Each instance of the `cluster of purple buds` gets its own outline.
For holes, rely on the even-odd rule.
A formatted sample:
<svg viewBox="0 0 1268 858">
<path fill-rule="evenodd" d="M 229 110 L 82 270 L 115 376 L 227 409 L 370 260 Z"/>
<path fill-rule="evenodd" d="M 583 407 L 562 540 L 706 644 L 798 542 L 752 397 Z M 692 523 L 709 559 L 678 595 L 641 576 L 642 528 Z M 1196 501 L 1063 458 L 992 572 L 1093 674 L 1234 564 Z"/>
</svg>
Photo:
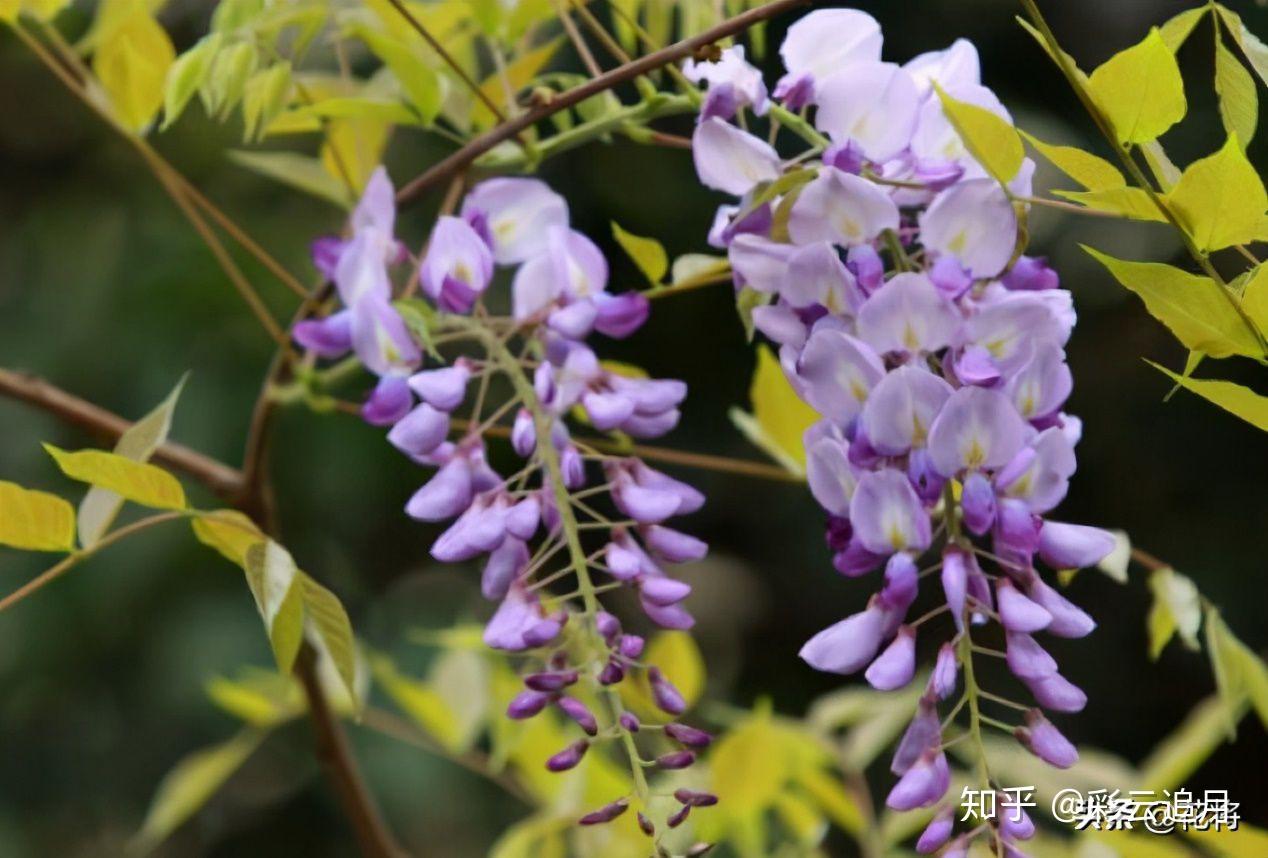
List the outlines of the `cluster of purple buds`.
<svg viewBox="0 0 1268 858">
<path fill-rule="evenodd" d="M 788 109 L 805 110 L 830 146 L 786 161 L 770 143 L 729 120 L 747 106 L 765 110 L 765 91 L 738 54 L 692 73 L 709 86 L 709 104 L 692 141 L 700 181 L 740 199 L 720 208 L 709 242 L 728 252 L 737 287 L 757 298 L 753 325 L 776 344 L 789 383 L 823 418 L 804 435 L 809 488 L 828 516 L 827 537 L 836 571 L 851 578 L 883 570 L 882 584 L 865 609 L 814 635 L 800 656 L 816 669 L 845 675 L 859 671 L 878 690 L 904 688 L 916 674 L 916 638 L 927 621 L 947 612 L 953 621 L 914 719 L 896 751 L 889 806 L 900 811 L 939 804 L 951 781 L 937 705 L 954 693 L 962 660 L 971 657 L 970 628 L 994 621 L 1003 627 L 1007 665 L 1043 709 L 1076 713 L 1087 701 L 1033 636 L 1082 637 L 1095 623 L 1042 579 L 1034 560 L 1060 571 L 1098 562 L 1115 544 L 1107 531 L 1047 519 L 1066 493 L 1082 424 L 1062 410 L 1073 384 L 1063 351 L 1075 321 L 1071 297 L 1043 260 L 1019 255 L 1020 224 L 1034 166 L 1029 159 L 1006 190 L 974 159 L 943 112 L 937 89 L 1009 119 L 997 97 L 980 83 L 977 51 L 965 40 L 900 65 L 881 61 L 882 36 L 875 19 L 857 10 L 814 10 L 791 27 L 780 51 L 788 71 L 772 95 Z M 1054 766 L 1071 766 L 1078 753 L 1038 709 L 1030 709 L 1014 734 L 1027 748 Z M 939 607 L 909 623 L 922 578 L 940 574 Z M 950 816 L 944 811 L 920 840 L 920 851 L 933 852 L 952 839 Z M 998 826 L 993 835 L 1012 854 L 1034 827 L 1026 820 Z M 945 855 L 960 856 L 980 829 L 951 842 Z M 807 171 L 801 182 L 772 183 L 791 169 Z"/>
<path fill-rule="evenodd" d="M 605 366 L 585 340 L 594 332 L 620 339 L 635 332 L 648 317 L 649 302 L 640 292 L 609 293 L 607 260 L 592 240 L 570 227 L 567 203 L 538 179 L 497 177 L 474 186 L 454 216 L 440 216 L 417 263 L 415 284 L 437 309 L 434 333 L 484 347 L 484 357 L 464 356 L 424 369 L 423 350 L 393 303 L 392 268 L 410 258 L 392 234 L 395 217 L 392 185 L 382 168 L 374 174 L 351 220 L 349 239 L 322 239 L 313 248 L 318 267 L 332 279 L 344 308 L 322 319 L 302 322 L 294 330 L 295 340 L 321 357 L 339 357 L 350 351 L 380 379 L 361 410 L 368 423 L 389 427 L 387 440 L 413 461 L 436 470 L 406 503 L 406 514 L 420 521 L 450 523 L 430 547 L 431 556 L 443 562 L 483 561 L 482 594 L 498 604 L 483 633 L 488 646 L 526 658 L 525 690 L 509 704 L 508 717 L 525 720 L 551 707 L 576 724 L 582 736 L 547 760 L 549 770 L 563 772 L 579 765 L 591 745 L 653 732 L 660 737 L 655 765 L 666 770 L 686 768 L 710 741 L 708 734 L 675 722 L 688 708 L 681 694 L 656 666 L 643 663 L 644 638 L 623 631 L 618 617 L 599 608 L 595 591 L 628 587 L 651 622 L 666 629 L 688 630 L 695 622 L 683 603 L 692 587 L 669 574 L 668 567 L 705 557 L 707 544 L 666 524 L 672 518 L 699 510 L 705 500 L 698 491 L 634 458 L 606 454 L 572 435 L 565 419 L 580 412 L 594 430 L 648 439 L 674 429 L 687 389 L 681 381 L 632 377 Z M 645 725 L 606 691 L 633 675 L 643 677 L 667 723 Z M 505 430 L 524 466 L 508 478 L 487 462 L 484 433 L 495 425 Z M 500 268 L 510 268 L 509 315 L 494 316 L 484 302 Z M 514 394 L 497 407 L 485 402 L 492 376 L 509 378 Z M 583 818 L 588 825 L 613 820 L 630 805 L 625 796 Z M 708 806 L 710 797 L 692 793 L 667 825 L 680 824 L 691 807 Z M 479 384 L 465 432 L 455 433 L 455 416 Z M 577 589 L 558 597 L 548 587 L 557 580 L 571 580 Z M 601 589 L 590 582 L 592 571 L 612 580 Z M 588 555 L 577 546 L 597 538 Z"/>
</svg>

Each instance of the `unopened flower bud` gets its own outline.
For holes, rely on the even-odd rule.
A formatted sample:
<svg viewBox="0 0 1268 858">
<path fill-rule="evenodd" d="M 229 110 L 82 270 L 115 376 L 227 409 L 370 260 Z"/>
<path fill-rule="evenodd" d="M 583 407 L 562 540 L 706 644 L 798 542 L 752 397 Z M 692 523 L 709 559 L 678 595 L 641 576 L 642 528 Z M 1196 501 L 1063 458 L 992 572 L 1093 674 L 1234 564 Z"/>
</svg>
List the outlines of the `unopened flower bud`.
<svg viewBox="0 0 1268 858">
<path fill-rule="evenodd" d="M 682 804 L 694 807 L 704 807 L 716 805 L 718 803 L 718 799 L 716 795 L 710 793 L 695 791 L 685 788 L 681 788 L 674 791 L 674 797 Z"/>
<path fill-rule="evenodd" d="M 597 734 L 598 730 L 597 722 L 594 716 L 583 703 L 575 698 L 566 696 L 560 698 L 556 704 L 567 716 L 573 720 L 589 735 L 593 736 Z"/>
<path fill-rule="evenodd" d="M 1057 768 L 1066 769 L 1078 762 L 1078 752 L 1074 745 L 1037 709 L 1031 709 L 1025 715 L 1026 726 L 1017 728 L 1013 733 L 1025 747 L 1041 759 Z"/>
<path fill-rule="evenodd" d="M 687 818 L 691 809 L 690 805 L 684 805 L 676 812 L 666 819 L 666 823 L 670 829 L 675 828 L 682 824 Z"/>
<path fill-rule="evenodd" d="M 608 686 L 619 683 L 624 679 L 625 671 L 623 667 L 614 660 L 610 660 L 604 667 L 600 673 L 598 679 L 601 685 Z"/>
<path fill-rule="evenodd" d="M 512 719 L 519 720 L 530 718 L 540 712 L 552 700 L 552 695 L 538 691 L 528 690 L 518 694 L 508 705 L 507 716 Z"/>
<path fill-rule="evenodd" d="M 546 762 L 546 768 L 553 772 L 563 772 L 571 769 L 580 763 L 589 747 L 589 742 L 582 740 L 572 744 L 549 758 Z"/>
<path fill-rule="evenodd" d="M 632 713 L 627 711 L 622 713 L 619 718 L 620 725 L 628 732 L 633 733 L 638 732 L 641 728 L 641 723 L 638 717 Z"/>
<path fill-rule="evenodd" d="M 564 671 L 562 672 L 549 672 L 532 674 L 524 678 L 524 682 L 527 687 L 534 690 L 544 692 L 557 692 L 575 683 L 579 677 L 576 671 Z"/>
<path fill-rule="evenodd" d="M 685 700 L 675 686 L 665 678 L 658 667 L 650 667 L 647 675 L 653 698 L 658 708 L 671 715 L 677 716 L 686 711 L 687 705 Z"/>
<path fill-rule="evenodd" d="M 630 807 L 627 799 L 619 799 L 580 818 L 579 825 L 592 825 L 610 822 L 623 814 Z"/>
<path fill-rule="evenodd" d="M 695 755 L 692 751 L 683 751 L 671 752 L 660 756 L 656 759 L 656 763 L 661 769 L 673 770 L 686 768 L 692 765 L 695 761 Z"/>
<path fill-rule="evenodd" d="M 707 732 L 675 722 L 665 725 L 664 730 L 667 735 L 685 746 L 700 749 L 707 747 L 712 741 L 712 736 Z"/>
<path fill-rule="evenodd" d="M 655 835 L 655 827 L 649 818 L 645 816 L 642 812 L 638 812 L 637 817 L 638 824 L 640 828 L 646 836 L 651 837 Z"/>
<path fill-rule="evenodd" d="M 619 653 L 626 658 L 633 659 L 637 659 L 643 652 L 645 645 L 645 640 L 639 635 L 622 635 L 618 647 Z"/>
</svg>

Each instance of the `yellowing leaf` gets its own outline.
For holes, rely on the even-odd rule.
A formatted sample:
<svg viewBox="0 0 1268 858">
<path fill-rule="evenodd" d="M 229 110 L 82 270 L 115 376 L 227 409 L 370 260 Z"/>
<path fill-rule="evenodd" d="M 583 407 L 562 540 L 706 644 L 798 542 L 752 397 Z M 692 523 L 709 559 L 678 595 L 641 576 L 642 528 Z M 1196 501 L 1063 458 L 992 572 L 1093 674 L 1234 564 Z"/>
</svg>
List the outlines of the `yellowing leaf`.
<svg viewBox="0 0 1268 858">
<path fill-rule="evenodd" d="M 729 816 L 742 817 L 763 813 L 781 793 L 790 774 L 789 761 L 782 745 L 780 733 L 772 723 L 769 713 L 761 713 L 741 723 L 720 739 L 709 757 L 709 767 L 713 788 Z"/>
<path fill-rule="evenodd" d="M 1218 696 L 1211 696 L 1197 705 L 1178 728 L 1158 743 L 1140 766 L 1139 788 L 1152 790 L 1174 789 L 1182 784 L 1223 743 L 1228 715 L 1224 704 Z M 1244 699 L 1239 707 L 1238 718 L 1244 713 L 1246 705 Z"/>
<path fill-rule="evenodd" d="M 1247 280 L 1241 298 L 1243 308 L 1261 331 L 1268 331 L 1268 268 L 1261 265 L 1253 270 Z"/>
<path fill-rule="evenodd" d="M 239 41 L 218 52 L 214 59 L 211 71 L 204 86 L 198 90 L 208 114 L 226 116 L 242 98 L 247 82 L 258 67 L 259 53 L 250 41 Z"/>
<path fill-rule="evenodd" d="M 304 614 L 304 623 L 313 646 L 330 659 L 349 694 L 350 700 L 357 701 L 357 664 L 355 640 L 351 624 L 343 605 L 334 593 L 300 570 L 297 577 L 301 587 Z"/>
<path fill-rule="evenodd" d="M 705 668 L 699 648 L 689 633 L 680 631 L 663 631 L 654 636 L 648 644 L 644 658 L 647 663 L 657 665 L 664 675 L 679 691 L 690 709 L 700 697 L 703 691 L 706 677 Z M 650 689 L 645 677 L 640 676 L 634 681 L 628 680 L 620 685 L 622 699 L 642 718 L 664 720 L 664 714 L 654 704 Z"/>
<path fill-rule="evenodd" d="M 1089 75 L 1089 86 L 1092 96 L 1113 127 L 1120 144 L 1144 143 L 1155 139 L 1184 117 L 1187 108 L 1182 77 L 1174 55 L 1155 27 L 1143 41 L 1113 56 Z"/>
<path fill-rule="evenodd" d="M 158 467 L 133 460 L 117 454 L 98 450 L 65 451 L 46 443 L 44 448 L 54 459 L 64 474 L 71 478 L 112 491 L 125 499 L 143 506 L 162 509 L 185 509 L 186 503 L 183 487 L 172 475 Z"/>
<path fill-rule="evenodd" d="M 192 529 L 197 539 L 204 544 L 214 549 L 231 562 L 245 570 L 247 550 L 254 544 L 264 541 L 266 537 L 245 514 L 234 510 L 221 510 L 195 517 L 192 521 Z"/>
<path fill-rule="evenodd" d="M 1215 83 L 1220 115 L 1227 134 L 1237 138 L 1243 148 L 1248 146 L 1256 131 L 1258 122 L 1258 95 L 1255 82 L 1243 64 L 1221 41 L 1216 42 Z"/>
<path fill-rule="evenodd" d="M 668 256 L 663 246 L 654 239 L 638 236 L 628 232 L 613 220 L 611 226 L 614 237 L 638 268 L 653 285 L 659 284 L 669 268 Z"/>
<path fill-rule="evenodd" d="M 766 345 L 757 348 L 757 365 L 749 391 L 754 413 L 748 414 L 736 409 L 731 410 L 730 417 L 743 434 L 790 472 L 799 475 L 804 474 L 805 460 L 803 437 L 806 430 L 819 419 L 819 415 L 799 397 L 788 381 L 772 351 Z"/>
<path fill-rule="evenodd" d="M 27 489 L 8 481 L 0 481 L 0 544 L 26 550 L 45 551 L 70 551 L 74 548 L 75 512 L 69 503 L 56 495 Z"/>
<path fill-rule="evenodd" d="M 164 116 L 161 126 L 163 131 L 177 120 L 192 97 L 206 82 L 222 40 L 221 34 L 213 33 L 203 38 L 194 46 L 179 56 L 168 70 L 164 86 Z"/>
<path fill-rule="evenodd" d="M 228 152 L 229 159 L 250 170 L 296 189 L 344 208 L 351 208 L 352 194 L 338 177 L 331 175 L 319 159 L 295 153 L 282 151 L 235 151 Z"/>
<path fill-rule="evenodd" d="M 1241 717 L 1247 698 L 1244 659 L 1240 649 L 1240 643 L 1228 628 L 1219 612 L 1213 606 L 1207 608 L 1205 616 L 1206 646 L 1216 681 L 1217 689 L 1224 708 L 1227 735 L 1230 741 L 1236 739 L 1236 726 Z"/>
<path fill-rule="evenodd" d="M 271 671 L 251 668 L 244 670 L 240 679 L 231 679 L 220 676 L 212 677 L 204 686 L 210 700 L 220 709 L 252 726 L 263 728 L 276 726 L 295 717 L 305 711 L 306 702 L 296 680 Z"/>
<path fill-rule="evenodd" d="M 480 90 L 505 114 L 508 87 L 512 94 L 516 94 L 531 82 L 552 58 L 562 42 L 560 37 L 522 54 L 506 66 L 505 75 L 492 74 L 481 83 Z M 494 124 L 495 117 L 482 100 L 476 100 L 472 107 L 471 122 L 478 128 L 488 128 Z"/>
<path fill-rule="evenodd" d="M 1005 185 L 1017 175 L 1024 159 L 1024 149 L 1016 129 L 1008 122 L 993 112 L 979 106 L 958 100 L 949 95 L 935 82 L 934 86 L 941 101 L 943 111 L 971 154 L 992 176 Z"/>
<path fill-rule="evenodd" d="M 122 434 L 115 446 L 113 453 L 143 463 L 166 441 L 174 408 L 185 383 L 184 377 L 158 406 Z M 116 493 L 106 488 L 92 486 L 80 503 L 78 514 L 78 531 L 80 544 L 86 548 L 94 545 L 109 528 L 125 500 Z"/>
<path fill-rule="evenodd" d="M 170 39 L 143 3 L 135 2 L 131 13 L 100 42 L 93 56 L 93 68 L 121 123 L 130 130 L 141 130 L 152 120 L 164 101 L 164 84 L 168 71 L 175 59 L 175 52 Z"/>
<path fill-rule="evenodd" d="M 1178 631 L 1187 648 L 1196 651 L 1199 647 L 1197 636 L 1202 621 L 1202 611 L 1199 593 L 1191 579 L 1168 568 L 1156 569 L 1150 574 L 1149 583 L 1154 599 L 1147 621 L 1150 640 L 1150 657 L 1156 660 L 1169 640 Z"/>
<path fill-rule="evenodd" d="M 1104 265 L 1121 284 L 1141 297 L 1151 315 L 1165 324 L 1186 347 L 1217 358 L 1235 354 L 1256 356 L 1262 353 L 1256 339 L 1234 307 L 1238 301 L 1237 297 L 1209 278 L 1189 273 L 1166 264 L 1134 262 L 1116 259 L 1085 246 L 1086 251 Z"/>
<path fill-rule="evenodd" d="M 299 579 L 301 575 L 289 553 L 273 540 L 253 544 L 246 552 L 245 572 L 249 586 L 263 620 L 278 667 L 284 673 L 290 672 L 303 640 L 304 616 L 304 586 Z"/>
<path fill-rule="evenodd" d="M 256 73 L 247 82 L 244 89 L 242 108 L 244 127 L 244 139 L 249 141 L 260 137 L 272 119 L 286 107 L 291 87 L 291 66 L 289 62 L 282 61 Z"/>
<path fill-rule="evenodd" d="M 366 27 L 357 27 L 353 31 L 387 67 L 400 85 L 401 89 L 424 124 L 431 124 L 440 112 L 443 101 L 441 80 L 437 73 L 423 62 L 418 52 L 404 42 Z M 392 15 L 399 17 L 399 13 L 392 11 Z"/>
<path fill-rule="evenodd" d="M 1268 46 L 1245 27 L 1240 17 L 1234 12 L 1221 4 L 1217 4 L 1217 9 L 1234 40 L 1240 47 L 1261 81 L 1268 83 Z"/>
<path fill-rule="evenodd" d="M 323 166 L 329 174 L 345 184 L 359 196 L 370 176 L 381 162 L 383 152 L 386 146 L 390 125 L 382 120 L 371 118 L 333 120 L 328 122 L 326 128 L 326 138 L 321 148 L 320 157 Z"/>
<path fill-rule="evenodd" d="M 1136 220 L 1166 223 L 1166 218 L 1146 191 L 1135 187 L 1121 187 L 1101 190 L 1077 192 L 1071 191 L 1053 190 L 1053 194 L 1084 206 L 1089 209 L 1119 215 Z"/>
<path fill-rule="evenodd" d="M 1177 216 L 1200 250 L 1211 251 L 1255 240 L 1268 205 L 1268 194 L 1260 177 L 1248 160 L 1235 134 L 1230 135 L 1224 146 L 1214 154 L 1194 162 L 1184 171 L 1178 184 L 1166 197 Z"/>
<path fill-rule="evenodd" d="M 385 656 L 372 659 L 372 669 L 376 682 L 395 704 L 427 734 L 451 751 L 457 751 L 464 742 L 462 723 L 439 692 L 427 683 L 404 675 Z"/>
<path fill-rule="evenodd" d="M 1114 165 L 1099 157 L 1076 147 L 1049 144 L 1024 131 L 1019 132 L 1041 155 L 1068 176 L 1089 191 L 1104 191 L 1126 187 L 1126 182 L 1121 173 Z"/>
<path fill-rule="evenodd" d="M 1247 388 L 1232 382 L 1213 380 L 1199 380 L 1177 374 L 1157 364 L 1149 362 L 1157 369 L 1169 376 L 1180 386 L 1198 395 L 1251 424 L 1262 431 L 1268 432 L 1268 397 L 1260 396 Z"/>
<path fill-rule="evenodd" d="M 202 807 L 245 762 L 260 744 L 266 734 L 256 729 L 246 729 L 227 742 L 194 752 L 177 763 L 158 786 L 145 820 L 136 838 L 137 851 L 148 852 L 161 843 Z"/>
<path fill-rule="evenodd" d="M 1173 53 L 1178 51 L 1202 17 L 1207 11 L 1207 7 L 1203 6 L 1182 11 L 1167 21 L 1160 29 L 1161 38 L 1167 46 Z"/>
</svg>

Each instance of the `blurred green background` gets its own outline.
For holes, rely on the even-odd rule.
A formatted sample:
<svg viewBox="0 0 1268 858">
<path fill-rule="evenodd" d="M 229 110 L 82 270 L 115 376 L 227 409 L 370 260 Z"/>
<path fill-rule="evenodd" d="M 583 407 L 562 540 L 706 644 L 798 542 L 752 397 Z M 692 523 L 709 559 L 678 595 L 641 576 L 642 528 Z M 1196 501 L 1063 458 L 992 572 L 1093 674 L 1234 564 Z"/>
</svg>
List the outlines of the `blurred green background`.
<svg viewBox="0 0 1268 858">
<path fill-rule="evenodd" d="M 32 371 L 123 415 L 140 416 L 191 369 L 172 437 L 226 461 L 238 462 L 249 413 L 271 350 L 201 243 L 133 153 L 82 107 L 6 32 L 0 32 L 0 365 Z M 227 736 L 235 724 L 206 701 L 204 681 L 271 658 L 242 575 L 176 528 L 157 530 L 105 554 L 0 619 L 0 857 L 115 855 L 140 822 L 157 781 L 179 756 Z M 1048 253 L 1075 297 L 1081 319 L 1068 350 L 1077 385 L 1068 407 L 1085 421 L 1079 471 L 1060 517 L 1128 530 L 1136 542 L 1191 576 L 1248 645 L 1265 649 L 1268 438 L 1187 394 L 1163 403 L 1168 384 L 1141 357 L 1179 367 L 1184 355 L 1168 333 L 1077 249 L 1082 240 L 1128 258 L 1174 258 L 1179 248 L 1164 228 L 1036 213 L 1034 252 Z M 427 656 L 404 641 L 408 629 L 486 616 L 472 569 L 438 569 L 425 554 L 434 532 L 405 518 L 400 508 L 424 476 L 357 419 L 292 411 L 278 421 L 275 467 L 284 540 L 310 571 L 342 596 L 360 636 L 410 666 Z M 713 545 L 713 556 L 690 576 L 713 696 L 747 704 L 764 695 L 789 714 L 842 683 L 802 666 L 795 653 L 809 634 L 862 606 L 870 588 L 832 573 L 818 509 L 802 487 L 682 471 L 714 499 L 689 525 Z M 1214 687 L 1205 659 L 1173 644 L 1156 664 L 1145 657 L 1146 586 L 1135 574 L 1126 588 L 1087 572 L 1070 589 L 1102 624 L 1094 636 L 1053 647 L 1067 675 L 1090 693 L 1087 711 L 1059 722 L 1072 738 L 1139 758 Z M 223 794 L 167 845 L 166 855 L 349 855 L 353 844 L 308 751 L 307 726 L 300 722 L 269 742 Z M 985 78 L 1028 130 L 1045 139 L 1094 147 L 1091 125 L 1046 58 L 1013 21 L 1017 6 L 1007 0 L 906 0 L 860 3 L 885 26 L 887 58 L 900 61 L 964 35 L 979 45 Z M 687 152 L 618 142 L 581 149 L 541 172 L 569 200 L 576 224 L 614 253 L 607 221 L 662 239 L 673 254 L 701 251 L 717 198 L 698 187 Z M 684 422 L 665 444 L 737 456 L 758 456 L 730 427 L 726 409 L 745 402 L 753 358 L 723 286 L 666 300 L 640 335 L 606 353 L 691 384 Z M 355 729 L 354 739 L 376 793 L 403 839 L 437 856 L 477 856 L 525 808 L 447 762 Z M 237 128 L 214 125 L 195 110 L 155 143 L 182 171 L 307 281 L 309 239 L 338 229 L 340 214 L 228 164 L 222 152 L 238 144 Z M 1191 3 L 1165 0 L 1066 0 L 1045 3 L 1057 34 L 1086 69 Z M 0 400 L 0 476 L 77 497 L 38 446 L 41 439 L 72 448 L 97 442 L 23 406 Z M 1235 745 L 1223 747 L 1189 783 L 1191 789 L 1228 788 L 1250 820 L 1268 823 L 1268 735 L 1248 718 Z M 1181 54 L 1189 84 L 1191 118 L 1165 142 L 1181 164 L 1216 147 L 1221 134 L 1210 88 L 1210 35 L 1205 26 Z M 387 161 L 398 183 L 415 174 L 443 151 L 411 134 L 397 135 Z M 163 15 L 180 48 L 205 29 L 210 3 L 175 2 Z M 39 571 L 45 558 L 5 551 L 0 558 L 0 589 L 10 590 Z M 402 234 L 416 247 L 430 226 L 434 198 L 402 215 Z M 281 287 L 247 263 L 248 271 L 282 316 L 291 310 Z M 1268 12 L 1234 0 L 1253 31 L 1268 34 Z M 1218 370 L 1263 388 L 1261 379 L 1231 364 Z M 616 264 L 616 285 L 635 284 L 633 270 Z M 1260 134 L 1251 156 L 1264 165 L 1268 135 Z M 771 26 L 772 46 L 789 20 Z"/>
</svg>

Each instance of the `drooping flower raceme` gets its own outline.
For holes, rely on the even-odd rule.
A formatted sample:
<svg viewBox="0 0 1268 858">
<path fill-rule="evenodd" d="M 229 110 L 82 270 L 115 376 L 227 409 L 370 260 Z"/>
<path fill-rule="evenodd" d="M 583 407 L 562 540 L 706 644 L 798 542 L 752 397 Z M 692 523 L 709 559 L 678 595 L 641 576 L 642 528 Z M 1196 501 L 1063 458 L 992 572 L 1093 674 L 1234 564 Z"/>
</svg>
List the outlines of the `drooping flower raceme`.
<svg viewBox="0 0 1268 858">
<path fill-rule="evenodd" d="M 455 216 L 440 216 L 417 263 L 415 280 L 394 291 L 391 273 L 409 257 L 393 235 L 395 215 L 391 182 L 379 169 L 353 215 L 347 240 L 323 239 L 314 246 L 314 260 L 335 285 L 342 308 L 322 319 L 302 322 L 294 330 L 296 341 L 322 358 L 350 352 L 380 379 L 361 411 L 368 422 L 389 427 L 386 439 L 411 460 L 433 471 L 404 507 L 418 521 L 448 523 L 429 551 L 437 561 L 482 563 L 481 591 L 497 606 L 483 633 L 488 646 L 522 657 L 525 689 L 508 705 L 510 719 L 530 719 L 549 707 L 577 724 L 578 738 L 546 761 L 552 771 L 569 771 L 596 744 L 619 743 L 629 757 L 639 802 L 648 798 L 638 745 L 649 748 L 660 769 L 684 769 L 711 740 L 707 733 L 676 722 L 687 702 L 660 670 L 641 661 L 645 641 L 603 608 L 596 594 L 619 586 L 633 591 L 645 617 L 655 626 L 683 631 L 695 622 L 683 603 L 692 587 L 670 573 L 674 566 L 703 558 L 708 545 L 670 525 L 671 520 L 698 510 L 705 500 L 697 490 L 633 457 L 606 454 L 572 435 L 565 418 L 580 413 L 594 430 L 644 438 L 661 436 L 675 427 L 687 387 L 680 381 L 633 377 L 607 367 L 586 341 L 593 332 L 620 339 L 635 332 L 648 316 L 649 302 L 640 292 L 609 293 L 607 260 L 594 242 L 570 226 L 567 203 L 539 180 L 495 178 L 473 187 Z M 644 725 L 613 690 L 631 675 L 643 682 L 667 723 Z M 486 455 L 485 436 L 498 429 L 505 433 L 523 465 L 510 476 L 495 472 Z M 424 367 L 424 351 L 449 343 L 467 343 L 478 352 Z M 607 823 L 629 809 L 630 797 L 614 796 L 612 802 L 580 819 L 583 824 Z M 707 794 L 681 790 L 685 797 L 666 823 L 674 828 L 691 810 L 717 801 Z M 509 295 L 494 290 L 499 267 L 508 269 Z M 493 406 L 494 382 L 510 386 L 501 403 Z M 430 318 L 424 332 L 410 327 L 407 316 Z M 557 580 L 572 585 L 564 596 L 550 589 Z M 654 834 L 653 822 L 640 815 L 640 828 Z M 398 296 L 419 289 L 428 301 Z M 508 306 L 509 315 L 493 315 L 496 306 Z M 469 403 L 464 424 L 456 416 Z"/>
<path fill-rule="evenodd" d="M 804 437 L 809 488 L 826 513 L 833 566 L 845 577 L 882 576 L 866 607 L 806 641 L 800 656 L 819 671 L 862 675 L 881 691 L 902 688 L 915 677 L 917 638 L 936 635 L 934 619 L 949 613 L 950 622 L 919 707 L 895 754 L 889 805 L 898 811 L 939 804 L 951 781 L 938 705 L 955 693 L 961 671 L 973 657 L 977 626 L 1001 625 L 1007 665 L 1041 707 L 1028 710 L 1014 734 L 1031 751 L 1054 766 L 1071 766 L 1078 753 L 1041 711 L 1074 712 L 1084 707 L 1085 694 L 1063 677 L 1035 636 L 1080 637 L 1093 630 L 1093 620 L 1044 580 L 1036 561 L 1058 571 L 1093 565 L 1111 549 L 1114 538 L 1104 531 L 1047 518 L 1068 490 L 1081 425 L 1062 409 L 1073 384 L 1063 351 L 1075 320 L 1071 299 L 1045 261 L 1021 255 L 1019 222 L 1033 167 L 1028 161 L 1007 189 L 974 159 L 944 113 L 938 91 L 1008 118 L 998 99 L 980 83 L 977 52 L 964 40 L 900 66 L 881 60 L 882 38 L 875 20 L 856 10 L 814 11 L 792 26 L 780 53 L 788 70 L 773 94 L 790 111 L 809 107 L 822 149 L 785 160 L 772 145 L 713 110 L 702 117 L 692 141 L 701 182 L 740 199 L 721 208 L 709 241 L 728 252 L 737 288 L 746 292 L 755 327 L 779 346 L 779 359 L 792 386 L 823 418 Z M 919 840 L 919 851 L 962 855 L 982 827 L 952 840 L 951 816 L 944 810 Z M 743 57 L 727 56 L 718 71 L 696 68 L 693 76 L 713 89 L 750 77 L 735 66 Z M 991 834 L 1009 853 L 1034 831 L 1027 818 L 995 822 Z M 936 591 L 936 607 L 914 620 L 908 618 L 921 589 Z M 973 731 L 980 729 L 978 687 L 966 668 L 965 699 L 973 697 Z M 729 93 L 716 100 L 740 104 Z"/>
</svg>

